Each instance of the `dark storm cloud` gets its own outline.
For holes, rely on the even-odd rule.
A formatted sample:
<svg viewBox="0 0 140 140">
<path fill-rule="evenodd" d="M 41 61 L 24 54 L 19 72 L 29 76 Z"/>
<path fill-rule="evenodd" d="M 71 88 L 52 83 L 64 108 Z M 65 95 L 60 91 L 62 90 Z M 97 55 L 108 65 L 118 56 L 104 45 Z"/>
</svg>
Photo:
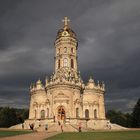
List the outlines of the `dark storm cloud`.
<svg viewBox="0 0 140 140">
<path fill-rule="evenodd" d="M 31 82 L 35 82 L 40 77 L 43 81 L 46 75 L 50 75 L 54 70 L 54 55 L 55 53 L 54 42 L 57 30 L 61 28 L 62 24 L 61 20 L 64 16 L 68 16 L 71 20 L 72 29 L 76 32 L 79 43 L 78 53 L 79 67 L 83 78 L 86 82 L 90 75 L 93 75 L 95 81 L 102 80 L 106 82 L 106 105 L 107 109 L 114 108 L 119 110 L 130 111 L 138 98 L 140 97 L 139 90 L 140 92 L 140 73 L 139 75 L 140 67 L 140 31 L 140 0 L 119 0 L 115 1 L 107 0 L 109 1 L 99 0 L 70 0 L 72 1 L 64 0 L 57 1 L 55 0 L 31 0 L 27 1 L 23 0 L 1 0 L 0 3 L 0 105 L 5 105 L 21 107 L 27 107 L 29 100 L 29 92 L 28 90 Z"/>
</svg>

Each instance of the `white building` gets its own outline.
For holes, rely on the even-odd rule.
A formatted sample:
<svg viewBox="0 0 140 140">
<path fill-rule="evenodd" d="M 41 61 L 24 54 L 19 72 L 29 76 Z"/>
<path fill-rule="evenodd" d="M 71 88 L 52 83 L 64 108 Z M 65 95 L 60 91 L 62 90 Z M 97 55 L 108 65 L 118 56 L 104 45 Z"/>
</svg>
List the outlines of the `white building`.
<svg viewBox="0 0 140 140">
<path fill-rule="evenodd" d="M 54 45 L 56 51 L 55 56 L 55 72 L 50 78 L 45 80 L 45 86 L 39 79 L 35 84 L 31 85 L 30 90 L 31 99 L 30 97 L 29 119 L 25 122 L 34 122 L 38 120 L 43 123 L 56 123 L 62 120 L 68 123 L 75 124 L 79 121 L 86 122 L 88 127 L 95 128 L 104 128 L 107 122 L 105 115 L 105 108 L 104 101 L 105 87 L 104 83 L 95 83 L 93 79 L 90 76 L 89 82 L 85 84 L 82 79 L 79 70 L 78 72 L 77 58 L 77 54 L 78 44 L 75 32 L 71 29 L 68 23 L 68 20 L 66 16 L 63 20 L 64 24 L 63 28 L 58 31 Z M 93 64 L 88 64 L 91 65 Z"/>
</svg>

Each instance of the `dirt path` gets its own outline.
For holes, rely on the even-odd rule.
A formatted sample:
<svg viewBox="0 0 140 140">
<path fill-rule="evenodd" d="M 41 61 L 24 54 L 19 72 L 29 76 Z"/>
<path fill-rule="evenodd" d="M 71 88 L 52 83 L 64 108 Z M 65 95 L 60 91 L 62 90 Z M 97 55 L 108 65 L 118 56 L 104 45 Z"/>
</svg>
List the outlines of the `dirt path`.
<svg viewBox="0 0 140 140">
<path fill-rule="evenodd" d="M 45 132 L 38 132 L 27 134 L 20 135 L 8 137 L 0 138 L 0 140 L 42 140 L 49 137 L 53 136 L 60 133 L 61 132 L 48 132 L 48 133 L 44 131 Z"/>
</svg>

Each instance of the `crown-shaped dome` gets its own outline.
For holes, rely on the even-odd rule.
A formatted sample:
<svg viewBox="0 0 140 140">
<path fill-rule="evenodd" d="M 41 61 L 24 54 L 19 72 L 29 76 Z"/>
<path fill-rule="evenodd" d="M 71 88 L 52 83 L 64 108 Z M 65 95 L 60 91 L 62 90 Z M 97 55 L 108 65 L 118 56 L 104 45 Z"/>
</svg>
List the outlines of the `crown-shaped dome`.
<svg viewBox="0 0 140 140">
<path fill-rule="evenodd" d="M 64 29 L 64 28 L 59 30 L 57 33 L 56 39 L 58 39 L 62 37 L 71 37 L 76 39 L 76 35 L 74 31 L 72 29 L 68 27 L 69 28 Z"/>
<path fill-rule="evenodd" d="M 74 31 L 70 28 L 68 23 L 70 20 L 66 17 L 65 16 L 64 20 L 62 20 L 64 23 L 64 25 L 62 29 L 58 30 L 57 34 L 56 39 L 58 39 L 62 37 L 71 37 L 76 39 L 76 35 Z"/>
</svg>

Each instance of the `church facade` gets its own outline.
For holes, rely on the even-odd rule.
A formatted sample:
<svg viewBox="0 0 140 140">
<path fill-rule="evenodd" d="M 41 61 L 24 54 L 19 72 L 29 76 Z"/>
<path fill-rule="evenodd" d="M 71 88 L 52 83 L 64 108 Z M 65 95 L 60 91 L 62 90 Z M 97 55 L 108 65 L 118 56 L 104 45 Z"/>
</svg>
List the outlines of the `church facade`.
<svg viewBox="0 0 140 140">
<path fill-rule="evenodd" d="M 28 121 L 34 121 L 38 120 L 44 122 L 50 123 L 52 122 L 54 123 L 62 120 L 68 123 L 76 124 L 79 121 L 86 122 L 88 126 L 92 128 L 93 126 L 97 128 L 103 128 L 107 121 L 105 115 L 105 107 L 104 102 L 105 86 L 103 82 L 96 82 L 90 77 L 87 83 L 84 83 L 78 70 L 78 57 L 77 55 L 78 43 L 75 32 L 70 28 L 69 21 L 66 16 L 63 21 L 64 23 L 63 27 L 58 31 L 54 45 L 55 49 L 55 71 L 50 78 L 45 78 L 45 85 L 42 84 L 41 80 L 39 80 L 34 84 L 31 85 L 30 90 L 30 98 L 29 117 Z"/>
</svg>

